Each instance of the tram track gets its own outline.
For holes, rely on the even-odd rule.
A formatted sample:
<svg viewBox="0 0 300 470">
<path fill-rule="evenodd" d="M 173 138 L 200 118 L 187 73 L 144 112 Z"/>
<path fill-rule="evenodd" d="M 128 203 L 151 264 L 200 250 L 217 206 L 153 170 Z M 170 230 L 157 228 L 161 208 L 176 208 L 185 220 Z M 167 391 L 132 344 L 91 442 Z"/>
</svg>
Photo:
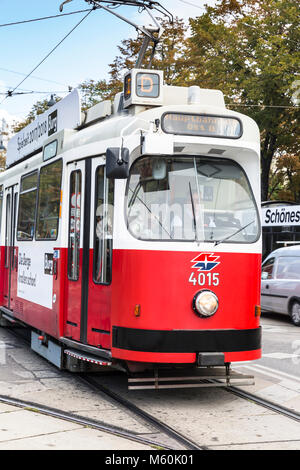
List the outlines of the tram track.
<svg viewBox="0 0 300 470">
<path fill-rule="evenodd" d="M 173 448 L 150 439 L 146 438 L 122 428 L 110 425 L 100 421 L 87 418 L 76 414 L 70 413 L 54 408 L 49 407 L 33 402 L 25 401 L 7 396 L 0 395 L 0 403 L 24 409 L 30 411 L 35 412 L 58 419 L 71 422 L 75 424 L 94 429 L 137 442 L 143 444 L 166 450 L 174 450 Z"/>
<path fill-rule="evenodd" d="M 90 377 L 82 377 L 82 379 L 98 389 L 98 390 L 127 408 L 128 410 L 133 412 L 157 426 L 172 438 L 176 440 L 180 443 L 187 446 L 186 448 L 190 450 L 209 450 L 209 446 L 203 446 L 196 443 L 185 436 L 184 436 L 178 431 L 161 422 L 160 420 L 154 417 L 114 391 L 113 391 L 99 383 Z M 287 418 L 300 422 L 300 413 L 298 412 L 246 391 L 234 386 L 221 387 L 227 392 L 237 396 L 242 399 L 250 401 L 259 406 L 263 407 Z"/>
<path fill-rule="evenodd" d="M 260 406 L 268 409 L 277 413 L 285 416 L 298 422 L 300 422 L 300 413 L 285 407 L 269 400 L 267 400 L 254 394 L 245 391 L 237 387 L 230 386 L 226 388 L 224 386 L 224 390 L 237 396 L 243 399 L 251 401 Z"/>
<path fill-rule="evenodd" d="M 158 433 L 162 434 L 172 441 L 174 445 L 169 445 L 161 442 L 160 439 L 154 440 L 149 439 L 120 427 L 110 426 L 103 422 L 89 419 L 73 413 L 68 413 L 58 409 L 49 407 L 33 402 L 20 400 L 6 396 L 0 395 L 0 403 L 2 403 L 38 412 L 52 417 L 70 421 L 77 424 L 90 427 L 96 429 L 141 443 L 152 446 L 158 447 L 165 450 L 178 450 L 174 443 L 180 444 L 182 450 L 205 450 L 208 448 L 199 445 L 183 435 L 179 432 L 143 410 L 106 387 L 100 384 L 93 378 L 85 374 L 76 374 L 79 379 L 87 385 L 103 395 L 108 399 L 132 414 L 156 431 Z M 17 331 L 12 328 L 8 328 L 9 333 L 20 340 L 25 344 L 30 347 L 30 342 L 23 329 Z"/>
<path fill-rule="evenodd" d="M 187 450 L 207 450 L 206 446 L 199 445 L 189 438 L 183 435 L 183 434 L 142 409 L 120 395 L 99 383 L 93 378 L 85 375 L 80 375 L 81 379 L 112 400 L 140 418 L 141 418 L 147 423 L 155 427 L 158 431 L 163 433 L 181 445 Z"/>
<path fill-rule="evenodd" d="M 0 396 L 0 402 L 30 410 L 35 411 L 57 418 L 69 421 L 96 429 L 141 443 L 165 450 L 179 450 L 174 444 L 178 443 L 183 450 L 208 450 L 209 447 L 196 443 L 191 439 L 180 432 L 144 410 L 117 392 L 102 384 L 89 374 L 82 374 L 75 374 L 80 380 L 94 390 L 95 390 L 107 399 L 137 418 L 153 429 L 153 433 L 159 433 L 170 440 L 170 446 L 165 439 L 158 439 L 153 440 L 143 436 L 141 433 L 137 434 L 124 428 L 113 426 L 97 420 L 86 418 L 82 416 L 42 405 L 17 399 L 7 396 Z M 265 408 L 295 421 L 300 422 L 300 413 L 259 396 L 234 386 L 221 387 L 226 392 Z M 29 344 L 25 337 L 18 332 L 11 330 L 7 330 L 14 336 L 21 340 L 28 346 Z"/>
</svg>

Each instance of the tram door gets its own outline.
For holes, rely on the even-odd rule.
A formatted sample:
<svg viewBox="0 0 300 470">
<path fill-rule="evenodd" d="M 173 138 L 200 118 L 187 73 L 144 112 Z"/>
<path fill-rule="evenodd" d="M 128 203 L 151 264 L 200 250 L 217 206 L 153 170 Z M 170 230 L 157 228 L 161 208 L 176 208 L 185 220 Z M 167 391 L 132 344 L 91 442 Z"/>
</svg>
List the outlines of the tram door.
<svg viewBox="0 0 300 470">
<path fill-rule="evenodd" d="M 90 231 L 89 250 L 90 254 L 89 263 L 88 286 L 87 325 L 86 336 L 88 344 L 105 349 L 110 349 L 111 345 L 110 337 L 111 319 L 111 291 L 112 273 L 113 227 L 114 189 L 114 181 L 106 178 L 106 170 L 104 157 L 92 158 L 91 165 L 91 193 L 92 197 L 90 203 Z"/>
<path fill-rule="evenodd" d="M 5 216 L 5 237 L 4 270 L 4 284 L 3 288 L 4 300 L 3 304 L 9 309 L 13 300 L 12 293 L 12 287 L 14 276 L 14 272 L 17 268 L 16 264 L 17 257 L 15 253 L 14 241 L 15 241 L 16 213 L 17 203 L 17 184 L 6 189 L 4 194 L 6 211 Z"/>
<path fill-rule="evenodd" d="M 67 259 L 66 300 L 67 304 L 65 322 L 65 328 L 64 335 L 78 341 L 81 339 L 81 310 L 83 277 L 82 273 L 83 261 L 83 243 L 84 221 L 84 209 L 83 204 L 84 198 L 85 176 L 85 171 L 86 165 L 84 160 L 79 162 L 68 165 L 68 185 L 69 189 L 68 222 L 68 240 Z"/>
<path fill-rule="evenodd" d="M 64 336 L 98 347 L 105 348 L 110 348 L 110 308 L 112 251 L 113 183 L 106 178 L 104 162 L 104 157 L 96 157 L 68 165 L 69 195 L 68 260 L 66 287 L 66 300 L 67 304 Z"/>
</svg>

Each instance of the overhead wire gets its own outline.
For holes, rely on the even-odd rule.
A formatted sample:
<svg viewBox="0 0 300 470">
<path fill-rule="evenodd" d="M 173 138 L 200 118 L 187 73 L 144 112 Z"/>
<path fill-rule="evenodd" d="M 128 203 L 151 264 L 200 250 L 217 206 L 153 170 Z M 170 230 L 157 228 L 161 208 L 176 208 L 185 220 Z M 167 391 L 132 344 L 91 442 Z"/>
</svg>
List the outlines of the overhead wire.
<svg viewBox="0 0 300 470">
<path fill-rule="evenodd" d="M 33 78 L 36 80 L 44 81 L 47 82 L 52 83 L 66 87 L 67 85 L 60 82 L 39 77 L 32 75 L 31 74 L 31 78 Z M 28 74 L 20 72 L 9 69 L 4 68 L 0 67 L 0 70 L 11 73 L 23 76 L 25 76 Z"/>
<path fill-rule="evenodd" d="M 28 94 L 39 93 L 43 94 L 48 93 L 66 93 L 66 91 L 56 91 L 48 92 L 28 90 L 16 93 L 15 92 L 23 82 L 31 76 L 36 79 L 54 83 L 66 86 L 66 85 L 55 81 L 32 76 L 32 73 L 52 54 L 73 31 L 86 19 L 93 10 L 97 9 L 97 1 L 91 1 L 95 6 L 90 9 L 81 10 L 44 17 L 3 24 L 0 24 L 0 27 L 10 26 L 56 18 L 63 16 L 67 16 L 84 12 L 88 12 L 69 32 L 34 68 L 31 72 L 27 74 L 3 68 L 0 67 L 1 70 L 25 76 L 25 78 L 16 86 L 11 90 L 4 93 L 0 93 L 6 95 L 0 104 L 4 102 L 6 98 L 12 96 L 13 94 Z M 291 109 L 300 108 L 297 105 L 291 106 L 269 105 L 228 103 L 227 106 L 253 107 L 272 108 L 282 108 Z M 184 3 L 203 10 L 206 9 L 186 0 L 178 0 Z M 114 0 L 112 0 L 110 8 L 117 8 L 121 5 L 114 4 Z M 109 1 L 105 2 L 106 3 L 110 3 Z"/>
<path fill-rule="evenodd" d="M 200 7 L 200 6 L 186 0 L 178 0 L 181 2 L 186 4 L 197 8 L 202 10 L 206 10 L 206 8 L 204 7 Z"/>
<path fill-rule="evenodd" d="M 41 64 L 45 62 L 48 57 L 63 43 L 81 23 L 90 15 L 93 10 L 94 12 L 94 8 L 90 9 L 89 9 L 88 13 L 65 35 L 54 48 L 52 48 L 50 52 L 30 71 L 20 83 L 11 90 L 11 94 L 12 94 L 18 89 L 21 84 L 25 82 L 25 81 Z M 8 95 L 0 102 L 0 105 L 7 99 Z"/>
<path fill-rule="evenodd" d="M 278 108 L 289 109 L 293 109 L 300 108 L 300 106 L 296 105 L 292 106 L 284 105 L 274 105 L 256 104 L 247 104 L 231 103 L 227 103 L 226 106 L 230 106 L 245 107 L 252 107 L 271 108 Z"/>
<path fill-rule="evenodd" d="M 0 92 L 0 95 L 7 95 L 9 96 L 19 94 L 17 95 L 24 94 L 56 94 L 60 93 L 63 94 L 68 93 L 72 90 L 71 89 L 67 90 L 51 91 L 44 91 L 26 90 L 21 90 L 18 92 L 11 93 L 10 89 L 5 92 Z"/>
<path fill-rule="evenodd" d="M 47 20 L 55 18 L 59 18 L 59 17 L 72 15 L 81 13 L 86 12 L 91 10 L 89 9 L 86 9 L 82 10 L 66 13 L 44 17 L 30 19 L 28 20 L 22 20 L 20 21 L 3 24 L 0 24 L 0 27 L 5 27 L 18 25 L 23 24 L 40 21 Z"/>
</svg>

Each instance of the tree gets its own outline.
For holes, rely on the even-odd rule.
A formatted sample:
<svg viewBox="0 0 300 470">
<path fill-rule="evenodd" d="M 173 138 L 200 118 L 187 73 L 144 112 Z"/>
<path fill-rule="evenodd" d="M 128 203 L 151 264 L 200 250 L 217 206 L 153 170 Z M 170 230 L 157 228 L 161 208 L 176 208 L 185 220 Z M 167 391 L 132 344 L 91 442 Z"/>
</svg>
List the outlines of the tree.
<svg viewBox="0 0 300 470">
<path fill-rule="evenodd" d="M 185 81 L 181 70 L 185 60 L 185 55 L 187 47 L 186 40 L 187 26 L 184 21 L 176 17 L 172 25 L 166 20 L 162 20 L 161 24 L 164 30 L 161 40 L 158 44 L 155 55 L 152 62 L 152 68 L 164 71 L 164 77 L 166 84 L 176 85 Z M 119 48 L 121 55 L 117 57 L 111 65 L 110 75 L 112 80 L 117 80 L 122 83 L 125 71 L 132 69 L 135 65 L 143 40 L 143 36 L 139 35 L 137 39 L 132 39 L 124 40 Z M 146 66 L 149 62 L 152 51 L 150 47 L 146 54 L 143 66 Z"/>
<path fill-rule="evenodd" d="M 215 88 L 223 90 L 228 108 L 247 114 L 257 122 L 261 133 L 262 200 L 266 200 L 271 197 L 279 197 L 280 191 L 288 190 L 293 198 L 300 203 L 300 190 L 291 190 L 291 184 L 296 184 L 299 179 L 287 177 L 295 173 L 295 161 L 299 159 L 300 141 L 300 109 L 291 98 L 300 92 L 299 68 L 300 58 L 300 10 L 294 0 L 219 0 L 215 7 L 206 7 L 206 11 L 202 16 L 190 20 L 189 37 L 187 25 L 177 17 L 172 25 L 163 20 L 164 34 L 153 59 L 153 67 L 164 71 L 166 83 L 170 85 L 198 85 L 203 88 Z M 123 88 L 123 77 L 126 71 L 134 67 L 143 39 L 142 35 L 138 35 L 137 39 L 125 39 L 119 47 L 120 53 L 110 65 L 109 79 L 97 81 L 90 79 L 80 85 L 83 99 L 83 110 L 102 100 L 111 99 Z M 27 122 L 32 120 L 40 108 L 35 105 L 27 117 Z M 145 65 L 149 60 L 151 53 L 150 47 L 146 54 Z"/>
<path fill-rule="evenodd" d="M 299 128 L 300 110 L 292 103 L 293 85 L 299 72 L 300 52 L 300 38 L 299 27 L 300 11 L 297 4 L 292 0 L 221 0 L 215 8 L 208 7 L 204 15 L 190 21 L 192 32 L 190 40 L 189 56 L 186 65 L 189 71 L 189 82 L 202 86 L 222 89 L 228 102 L 235 103 L 231 108 L 248 114 L 258 123 L 261 133 L 262 199 L 267 201 L 272 161 L 276 157 L 293 147 L 295 156 L 300 150 Z"/>
<path fill-rule="evenodd" d="M 300 161 L 299 156 L 290 154 L 284 154 L 276 158 L 275 170 L 272 173 L 270 178 L 269 193 L 272 199 L 278 199 L 296 202 L 300 202 Z"/>
<path fill-rule="evenodd" d="M 113 94 L 112 87 L 107 81 L 103 79 L 99 81 L 96 81 L 92 79 L 89 79 L 79 85 L 81 91 L 82 101 L 82 110 L 84 111 L 93 106 L 99 102 L 104 100 L 111 99 Z"/>
<path fill-rule="evenodd" d="M 0 151 L 0 172 L 3 172 L 5 170 L 6 164 L 6 152 L 4 151 Z"/>
<path fill-rule="evenodd" d="M 300 153 L 299 124 L 300 114 L 299 107 L 293 106 L 292 96 L 295 92 L 294 84 L 298 73 L 300 54 L 299 9 L 293 0 L 220 0 L 215 7 L 207 7 L 206 13 L 200 17 L 190 20 L 191 36 L 187 38 L 187 27 L 182 20 L 176 18 L 173 26 L 164 21 L 165 32 L 153 61 L 153 67 L 164 70 L 166 83 L 174 85 L 198 85 L 204 88 L 217 88 L 223 91 L 229 108 L 249 115 L 258 123 L 261 134 L 262 199 L 266 200 L 277 193 L 273 188 L 271 180 L 273 169 L 272 162 L 277 161 L 281 155 L 289 154 L 295 156 Z M 91 98 L 95 94 L 102 99 L 110 98 L 118 91 L 122 90 L 122 81 L 125 71 L 133 67 L 142 43 L 142 36 L 135 39 L 125 39 L 119 47 L 120 54 L 110 66 L 110 79 L 106 82 L 90 82 L 86 90 Z M 149 48 L 145 62 L 149 59 L 151 52 Z"/>
</svg>

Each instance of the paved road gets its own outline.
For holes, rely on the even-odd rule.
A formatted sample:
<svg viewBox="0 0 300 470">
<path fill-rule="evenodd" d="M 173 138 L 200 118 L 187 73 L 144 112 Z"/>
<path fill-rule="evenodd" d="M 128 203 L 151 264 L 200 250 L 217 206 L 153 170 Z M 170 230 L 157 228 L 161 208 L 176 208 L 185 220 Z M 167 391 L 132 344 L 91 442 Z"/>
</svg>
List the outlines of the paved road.
<svg viewBox="0 0 300 470">
<path fill-rule="evenodd" d="M 97 374 L 100 383 L 108 386 L 146 411 L 174 428 L 200 445 L 213 449 L 282 449 L 287 450 L 300 448 L 300 428 L 297 422 L 246 400 L 237 397 L 219 388 L 211 388 L 155 390 L 129 392 L 127 388 L 127 377 L 123 374 Z M 0 329 L 0 380 L 0 394 L 74 412 L 83 416 L 99 420 L 104 423 L 113 424 L 155 440 L 154 430 L 131 414 L 81 382 L 76 376 L 64 371 L 60 371 L 32 351 L 24 344 L 4 329 Z M 243 373 L 249 373 L 248 366 L 255 377 L 255 386 L 246 386 L 247 390 L 300 412 L 300 379 L 296 362 L 299 353 L 291 347 L 298 339 L 300 330 L 289 323 L 288 318 L 268 315 L 261 318 L 264 334 L 264 357 L 259 361 L 238 365 Z M 14 448 L 41 449 L 39 448 L 70 449 L 86 447 L 96 449 L 136 449 L 139 444 L 128 441 L 113 439 L 101 432 L 55 421 L 51 418 L 45 423 L 45 417 L 32 411 L 0 407 L 0 449 Z M 297 374 L 296 379 L 292 379 L 290 374 Z M 156 442 L 162 443 L 159 435 Z"/>
<path fill-rule="evenodd" d="M 284 373 L 293 375 L 300 378 L 300 328 L 293 325 L 290 321 L 288 316 L 272 313 L 263 313 L 261 320 L 261 322 L 263 333 L 262 339 L 263 343 L 263 348 L 262 359 L 256 362 L 258 365 L 274 369 Z"/>
</svg>

